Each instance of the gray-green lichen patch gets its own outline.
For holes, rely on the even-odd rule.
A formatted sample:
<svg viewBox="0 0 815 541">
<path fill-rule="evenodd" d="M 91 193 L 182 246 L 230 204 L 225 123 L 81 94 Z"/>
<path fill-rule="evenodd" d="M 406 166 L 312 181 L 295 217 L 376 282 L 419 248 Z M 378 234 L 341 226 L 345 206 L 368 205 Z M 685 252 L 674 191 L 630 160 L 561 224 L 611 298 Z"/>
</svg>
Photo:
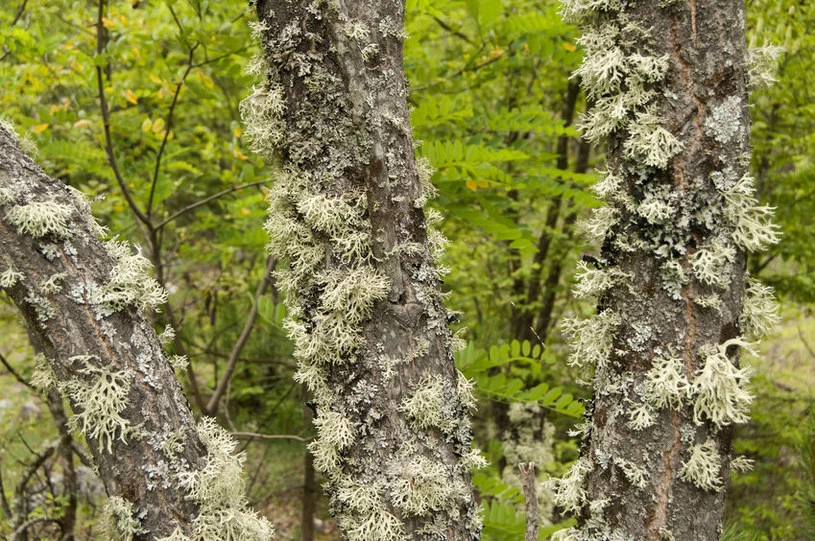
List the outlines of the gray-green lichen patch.
<svg viewBox="0 0 815 541">
<path fill-rule="evenodd" d="M 747 129 L 747 124 L 742 120 L 743 112 L 743 105 L 740 97 L 734 95 L 727 98 L 720 104 L 712 109 L 710 116 L 705 121 L 705 133 L 723 145 L 730 143 L 744 136 L 743 130 Z"/>
</svg>

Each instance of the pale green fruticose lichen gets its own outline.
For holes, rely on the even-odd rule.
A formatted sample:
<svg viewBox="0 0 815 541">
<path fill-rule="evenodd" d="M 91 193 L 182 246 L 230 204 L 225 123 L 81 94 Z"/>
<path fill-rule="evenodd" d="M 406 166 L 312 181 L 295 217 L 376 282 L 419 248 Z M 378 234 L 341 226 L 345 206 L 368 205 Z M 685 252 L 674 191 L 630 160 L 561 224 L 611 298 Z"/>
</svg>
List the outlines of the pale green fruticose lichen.
<svg viewBox="0 0 815 541">
<path fill-rule="evenodd" d="M 72 232 L 69 226 L 69 222 L 74 210 L 71 206 L 51 201 L 43 201 L 41 202 L 33 202 L 23 205 L 15 205 L 6 212 L 6 218 L 17 230 L 21 234 L 27 234 L 38 239 L 49 234 L 62 239 L 72 236 Z"/>
<path fill-rule="evenodd" d="M 52 276 L 40 285 L 40 288 L 43 293 L 47 295 L 53 295 L 59 293 L 62 289 L 62 285 L 59 283 L 67 277 L 67 273 L 59 273 Z"/>
<path fill-rule="evenodd" d="M 784 47 L 773 46 L 754 47 L 748 50 L 749 58 L 749 68 L 748 75 L 749 85 L 753 88 L 764 88 L 772 86 L 777 80 L 776 76 L 778 64 L 781 56 L 785 51 Z"/>
<path fill-rule="evenodd" d="M 563 331 L 571 338 L 573 350 L 569 357 L 568 362 L 570 366 L 586 366 L 603 367 L 607 362 L 613 346 L 613 332 L 621 323 L 620 316 L 610 310 L 606 310 L 590 318 L 581 320 L 577 319 L 565 319 L 562 325 Z"/>
<path fill-rule="evenodd" d="M 706 418 L 718 428 L 732 424 L 744 423 L 749 420 L 748 410 L 753 398 L 746 388 L 749 377 L 750 370 L 746 368 L 738 369 L 727 356 L 727 349 L 732 346 L 739 346 L 750 350 L 750 344 L 738 338 L 729 340 L 717 346 L 711 345 L 702 346 L 698 352 L 703 364 L 691 385 L 691 394 L 695 396 L 694 409 L 694 420 L 700 425 Z"/>
<path fill-rule="evenodd" d="M 466 499 L 469 488 L 462 483 L 453 483 L 444 465 L 435 460 L 431 460 L 421 455 L 412 456 L 399 453 L 389 465 L 390 471 L 393 475 L 391 499 L 394 505 L 409 515 L 420 516 L 426 516 L 435 511 L 456 510 L 457 505 L 449 505 L 453 501 Z"/>
<path fill-rule="evenodd" d="M 622 271 L 618 268 L 602 269 L 596 269 L 590 268 L 586 262 L 582 261 L 578 263 L 577 286 L 574 290 L 574 293 L 577 298 L 581 298 L 602 295 L 604 292 L 621 283 L 625 280 L 631 278 L 631 275 Z"/>
<path fill-rule="evenodd" d="M 34 355 L 34 370 L 31 378 L 30 383 L 40 391 L 45 392 L 51 388 L 57 386 L 57 378 L 46 357 L 42 353 Z"/>
<path fill-rule="evenodd" d="M 105 243 L 107 249 L 114 262 L 114 266 L 110 273 L 109 281 L 94 291 L 91 300 L 92 304 L 99 305 L 102 309 L 101 315 L 105 316 L 123 309 L 127 306 L 133 305 L 144 311 L 155 309 L 167 300 L 167 292 L 151 277 L 145 272 L 153 266 L 148 259 L 141 255 L 140 251 L 134 253 L 131 245 L 127 242 L 120 242 L 115 237 Z"/>
<path fill-rule="evenodd" d="M 669 408 L 677 410 L 681 408 L 690 388 L 690 384 L 685 374 L 682 360 L 679 356 L 672 353 L 666 353 L 655 357 L 651 368 L 646 374 L 646 386 L 645 395 L 650 405 L 656 408 Z"/>
<path fill-rule="evenodd" d="M 753 178 L 749 175 L 745 175 L 731 187 L 721 192 L 725 200 L 724 215 L 732 223 L 735 229 L 732 234 L 733 241 L 743 249 L 753 252 L 762 250 L 780 240 L 778 226 L 771 221 L 774 208 L 767 206 L 760 206 L 754 196 Z"/>
<path fill-rule="evenodd" d="M 173 342 L 176 336 L 175 329 L 169 324 L 167 324 L 162 332 L 158 336 L 159 342 L 163 345 L 167 345 Z"/>
<path fill-rule="evenodd" d="M 400 409 L 416 428 L 425 429 L 433 427 L 438 428 L 445 433 L 450 433 L 455 429 L 456 420 L 445 407 L 451 403 L 446 393 L 444 381 L 440 375 L 424 376 L 416 386 L 412 394 L 403 400 Z"/>
<path fill-rule="evenodd" d="M 613 460 L 614 464 L 618 466 L 631 484 L 639 488 L 645 488 L 648 484 L 648 480 L 650 476 L 648 471 L 630 461 L 618 457 Z"/>
<path fill-rule="evenodd" d="M 24 279 L 24 275 L 22 273 L 15 271 L 12 267 L 8 267 L 7 269 L 0 274 L 0 288 L 7 289 L 11 288 L 19 281 Z"/>
<path fill-rule="evenodd" d="M 692 446 L 688 460 L 682 463 L 679 473 L 679 478 L 685 481 L 692 483 L 701 489 L 716 492 L 720 491 L 722 487 L 722 480 L 720 475 L 721 467 L 721 460 L 716 442 L 712 438 L 708 438 L 704 443 Z"/>
<path fill-rule="evenodd" d="M 179 370 L 183 370 L 187 368 L 189 364 L 188 359 L 186 355 L 173 355 L 168 359 L 169 363 L 173 369 Z"/>
<path fill-rule="evenodd" d="M 778 313 L 778 306 L 774 299 L 774 292 L 772 287 L 766 286 L 756 279 L 748 277 L 746 281 L 746 287 L 744 292 L 742 313 L 739 317 L 739 325 L 746 335 L 756 338 L 761 338 L 773 333 L 781 319 Z"/>
<path fill-rule="evenodd" d="M 567 473 L 559 479 L 553 478 L 547 481 L 547 486 L 552 489 L 555 495 L 554 502 L 565 511 L 571 513 L 579 512 L 585 503 L 587 498 L 584 482 L 587 474 L 593 470 L 593 466 L 590 459 L 584 456 L 575 461 Z"/>
<path fill-rule="evenodd" d="M 192 540 L 250 541 L 269 541 L 274 531 L 268 520 L 249 509 L 245 494 L 243 474 L 244 453 L 233 454 L 237 446 L 237 442 L 211 418 L 205 418 L 198 424 L 198 433 L 207 450 L 206 463 L 201 469 L 182 472 L 178 474 L 180 484 L 186 491 L 188 496 L 199 508 L 199 514 L 192 522 L 194 534 Z M 175 538 L 166 538 L 158 541 L 166 541 L 170 539 L 185 539 L 178 528 L 173 534 Z"/>
<path fill-rule="evenodd" d="M 9 205 L 15 201 L 15 197 L 14 193 L 9 189 L 4 187 L 0 187 L 0 206 Z"/>
<path fill-rule="evenodd" d="M 643 402 L 635 404 L 629 409 L 628 414 L 629 421 L 627 423 L 630 428 L 637 431 L 646 429 L 654 425 L 656 421 L 656 417 L 655 412 L 651 405 Z"/>
<path fill-rule="evenodd" d="M 132 503 L 119 496 L 111 496 L 105 506 L 103 513 L 103 526 L 108 539 L 112 541 L 131 541 L 136 534 L 143 533 L 140 527 L 140 522 L 134 515 L 134 511 Z"/>
<path fill-rule="evenodd" d="M 731 459 L 730 466 L 732 469 L 743 473 L 748 472 L 753 470 L 755 463 L 755 461 L 746 457 L 746 456 L 741 455 Z"/>
<path fill-rule="evenodd" d="M 736 250 L 727 240 L 719 238 L 707 243 L 691 255 L 690 260 L 695 276 L 703 283 L 725 289 L 732 281 L 731 272 L 736 256 Z"/>
<path fill-rule="evenodd" d="M 94 379 L 89 383 L 77 378 L 70 379 L 59 387 L 82 412 L 73 415 L 70 421 L 72 427 L 79 428 L 86 437 L 96 439 L 100 448 L 112 453 L 112 443 L 117 438 L 126 444 L 127 437 L 136 434 L 139 430 L 131 425 L 130 421 L 119 415 L 126 407 L 132 377 L 132 373 L 125 371 L 118 371 L 108 366 L 97 366 L 90 361 L 99 361 L 98 357 L 85 355 L 70 357 L 68 362 L 79 364 L 78 373 Z"/>
</svg>

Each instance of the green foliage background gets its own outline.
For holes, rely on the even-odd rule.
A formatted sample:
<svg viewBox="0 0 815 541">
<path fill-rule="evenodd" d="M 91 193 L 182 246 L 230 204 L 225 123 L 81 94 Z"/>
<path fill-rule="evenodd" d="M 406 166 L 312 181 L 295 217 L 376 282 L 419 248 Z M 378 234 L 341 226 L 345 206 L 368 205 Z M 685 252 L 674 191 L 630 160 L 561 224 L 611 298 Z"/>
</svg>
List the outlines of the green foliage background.
<svg viewBox="0 0 815 541">
<path fill-rule="evenodd" d="M 310 437 L 302 390 L 292 382 L 291 348 L 280 325 L 285 312 L 273 284 L 263 296 L 255 294 L 266 268 L 263 185 L 272 182 L 268 167 L 243 144 L 238 104 L 254 82 L 244 71 L 255 48 L 248 25 L 254 13 L 244 0 L 104 1 L 100 30 L 99 2 L 87 0 L 15 0 L 0 6 L 0 109 L 39 150 L 38 160 L 48 173 L 96 198 L 95 212 L 112 231 L 136 243 L 153 258 L 171 301 L 154 320 L 159 330 L 172 321 L 179 332 L 170 352 L 189 355 L 192 371 L 179 374 L 199 412 L 213 392 L 253 305 L 259 314 L 217 415 L 234 432 Z M 474 477 L 485 504 L 485 540 L 519 539 L 523 528 L 519 490 L 503 481 L 502 425 L 510 402 L 538 403 L 556 432 L 551 464 L 540 464 L 543 476 L 560 474 L 577 453 L 566 431 L 580 417 L 586 392 L 569 366 L 556 323 L 565 315 L 589 312 L 595 308 L 571 297 L 572 277 L 581 255 L 599 249 L 582 244 L 575 221 L 598 203 L 588 189 L 602 167 L 602 150 L 582 145 L 574 125 L 583 101 L 569 77 L 582 58 L 575 28 L 560 21 L 558 3 L 551 0 L 407 0 L 405 58 L 417 151 L 436 171 L 432 179 L 440 194 L 433 204 L 446 218 L 449 306 L 463 312 L 461 327 L 469 344 L 456 359 L 461 370 L 476 381 L 481 403 L 475 433 L 492 464 Z M 810 305 L 815 299 L 815 197 L 815 118 L 810 81 L 815 71 L 815 39 L 806 32 L 815 25 L 815 7 L 788 0 L 756 0 L 748 4 L 750 46 L 783 45 L 776 85 L 752 96 L 754 164 L 763 198 L 778 206 L 784 241 L 750 265 L 781 292 L 785 322 L 777 339 L 764 345 L 765 359 L 756 363 L 754 421 L 737 432 L 736 450 L 757 460 L 754 472 L 734 477 L 728 490 L 727 539 L 807 539 L 813 536 L 812 416 L 815 326 Z M 247 440 L 250 499 L 279 527 L 281 538 L 298 539 L 305 449 L 299 440 Z M 8 498 L 33 452 L 56 434 L 41 400 L 9 375 L 0 375 L 0 441 L 4 490 Z M 32 373 L 32 353 L 7 301 L 0 305 L 0 352 L 24 379 Z M 89 470 L 76 533 L 80 539 L 102 539 L 94 520 L 104 497 Z M 98 78 L 109 107 L 110 149 L 121 173 L 124 190 L 111 169 Z M 51 498 L 31 506 L 30 514 L 58 517 L 66 502 Z M 338 539 L 322 506 L 317 537 Z M 556 513 L 541 534 L 543 540 L 564 523 Z M 123 191 L 152 225 L 153 233 L 136 216 Z M 39 533 L 43 539 L 54 533 L 46 526 Z M 194 375 L 201 401 L 189 384 Z"/>
</svg>

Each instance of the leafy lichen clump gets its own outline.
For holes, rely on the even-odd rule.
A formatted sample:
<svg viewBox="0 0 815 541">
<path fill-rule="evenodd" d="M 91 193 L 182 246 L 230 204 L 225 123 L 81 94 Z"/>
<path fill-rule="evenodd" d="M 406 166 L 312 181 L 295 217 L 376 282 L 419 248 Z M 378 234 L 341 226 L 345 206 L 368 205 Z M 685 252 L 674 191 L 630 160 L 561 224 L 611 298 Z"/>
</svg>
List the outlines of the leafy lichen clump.
<svg viewBox="0 0 815 541">
<path fill-rule="evenodd" d="M 51 235 L 62 239 L 69 238 L 72 234 L 69 222 L 74 210 L 71 206 L 51 201 L 43 201 L 39 202 L 33 202 L 23 205 L 15 205 L 6 212 L 5 218 L 17 229 L 20 234 L 27 234 L 39 238 Z"/>
<path fill-rule="evenodd" d="M 186 536 L 180 526 L 169 536 L 158 541 L 186 541 L 215 539 L 229 541 L 267 541 L 272 537 L 273 529 L 268 520 L 249 509 L 245 494 L 243 474 L 244 453 L 234 454 L 238 443 L 211 418 L 205 418 L 198 424 L 198 433 L 207 450 L 206 463 L 199 469 L 192 469 L 178 473 L 179 483 L 187 492 L 187 497 L 196 503 L 199 508 L 199 515 L 192 521 L 193 537 Z"/>
<path fill-rule="evenodd" d="M 97 440 L 99 448 L 111 453 L 113 441 L 117 438 L 126 444 L 128 436 L 138 434 L 138 428 L 131 425 L 130 421 L 121 416 L 122 411 L 127 407 L 131 381 L 133 374 L 125 371 L 118 371 L 109 366 L 97 366 L 99 359 L 94 356 L 74 356 L 67 360 L 78 365 L 77 371 L 84 376 L 71 379 L 60 386 L 61 391 L 65 393 L 80 411 L 72 416 L 70 421 L 72 426 L 80 429 L 85 436 Z"/>
</svg>

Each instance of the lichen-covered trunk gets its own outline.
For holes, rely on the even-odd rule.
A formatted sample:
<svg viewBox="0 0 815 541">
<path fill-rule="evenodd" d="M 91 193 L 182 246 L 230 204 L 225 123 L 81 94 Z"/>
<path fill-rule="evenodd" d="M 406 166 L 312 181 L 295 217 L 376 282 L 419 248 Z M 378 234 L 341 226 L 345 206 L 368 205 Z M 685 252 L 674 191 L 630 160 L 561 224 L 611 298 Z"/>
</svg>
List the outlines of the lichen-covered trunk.
<svg viewBox="0 0 815 541">
<path fill-rule="evenodd" d="M 565 0 L 563 15 L 584 25 L 585 60 L 577 73 L 593 106 L 583 121 L 584 135 L 592 142 L 606 142 L 608 171 L 595 189 L 608 205 L 598 210 L 585 229 L 603 241 L 602 256 L 596 268 L 583 265 L 576 294 L 599 296 L 598 313 L 589 320 L 567 322 L 566 329 L 575 342 L 571 363 L 592 366 L 594 373 L 590 419 L 583 427 L 582 455 L 568 474 L 556 483 L 558 504 L 579 516 L 580 526 L 563 534 L 565 539 L 718 540 L 724 506 L 724 488 L 730 469 L 745 462 L 731 456 L 732 425 L 746 421 L 751 397 L 746 387 L 747 371 L 739 368 L 739 350 L 749 349 L 749 339 L 767 331 L 776 317 L 770 291 L 746 275 L 745 254 L 778 240 L 768 208 L 756 204 L 749 172 L 748 60 L 743 0 L 671 2 L 638 2 Z"/>
<path fill-rule="evenodd" d="M 109 539 L 153 540 L 173 535 L 172 539 L 267 539 L 271 534 L 266 522 L 245 511 L 240 478 L 240 457 L 229 456 L 229 436 L 207 421 L 197 427 L 174 371 L 143 311 L 164 300 L 164 292 L 144 272 L 149 262 L 124 242 L 99 240 L 104 233 L 93 218 L 83 194 L 46 175 L 22 150 L 9 125 L 1 124 L 0 133 L 0 285 L 19 308 L 37 350 L 42 352 L 33 381 L 45 390 L 54 387 L 68 398 L 74 413 L 69 424 L 84 434 L 110 498 L 107 515 Z M 224 535 L 227 530 L 247 535 Z"/>
<path fill-rule="evenodd" d="M 423 206 L 431 191 L 428 166 L 416 162 L 409 120 L 402 53 L 404 1 L 258 1 L 259 24 L 256 29 L 264 50 L 251 69 L 267 78 L 242 105 L 253 148 L 278 165 L 267 227 L 273 253 L 288 262 L 288 270 L 279 274 L 289 307 L 288 328 L 299 364 L 298 378 L 315 395 L 317 437 L 311 447 L 316 468 L 326 476 L 332 511 L 347 538 L 353 541 L 418 539 L 477 540 L 480 527 L 468 469 L 482 460 L 472 450 L 468 409 L 473 405 L 467 382 L 456 371 L 452 356 L 452 339 L 440 288 L 440 272 L 432 254 L 444 241 L 427 226 Z"/>
</svg>

